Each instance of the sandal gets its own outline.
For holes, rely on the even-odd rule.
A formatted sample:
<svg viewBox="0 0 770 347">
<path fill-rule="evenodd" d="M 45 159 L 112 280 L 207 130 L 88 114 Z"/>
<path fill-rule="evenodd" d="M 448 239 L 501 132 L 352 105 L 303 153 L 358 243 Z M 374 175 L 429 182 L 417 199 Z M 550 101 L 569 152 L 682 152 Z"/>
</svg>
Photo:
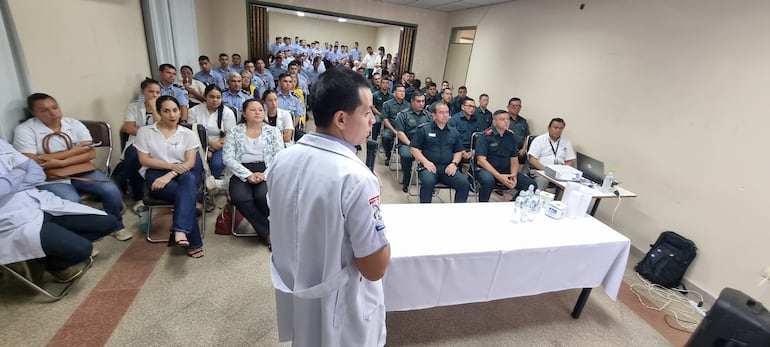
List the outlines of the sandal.
<svg viewBox="0 0 770 347">
<path fill-rule="evenodd" d="M 194 250 L 188 250 L 187 254 L 192 258 L 202 258 L 204 255 L 203 250 L 202 248 L 198 248 Z"/>
<path fill-rule="evenodd" d="M 172 231 L 171 230 L 171 234 L 169 238 L 167 246 L 169 247 L 174 246 L 185 248 L 189 247 L 190 245 L 189 241 L 186 238 L 177 240 L 176 237 L 176 233 L 178 232 Z"/>
<path fill-rule="evenodd" d="M 139 201 L 132 207 L 132 210 L 136 215 L 140 215 L 145 206 L 143 202 L 144 201 Z"/>
</svg>

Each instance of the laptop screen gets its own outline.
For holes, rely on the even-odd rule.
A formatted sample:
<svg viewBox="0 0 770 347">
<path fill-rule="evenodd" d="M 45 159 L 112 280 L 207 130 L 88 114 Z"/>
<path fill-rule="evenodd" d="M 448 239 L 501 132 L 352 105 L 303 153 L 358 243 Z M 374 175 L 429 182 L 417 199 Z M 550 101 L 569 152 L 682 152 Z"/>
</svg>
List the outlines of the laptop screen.
<svg viewBox="0 0 770 347">
<path fill-rule="evenodd" d="M 604 163 L 601 161 L 588 156 L 577 151 L 577 168 L 582 172 L 584 177 L 598 184 L 602 184 L 605 175 L 604 172 Z"/>
</svg>

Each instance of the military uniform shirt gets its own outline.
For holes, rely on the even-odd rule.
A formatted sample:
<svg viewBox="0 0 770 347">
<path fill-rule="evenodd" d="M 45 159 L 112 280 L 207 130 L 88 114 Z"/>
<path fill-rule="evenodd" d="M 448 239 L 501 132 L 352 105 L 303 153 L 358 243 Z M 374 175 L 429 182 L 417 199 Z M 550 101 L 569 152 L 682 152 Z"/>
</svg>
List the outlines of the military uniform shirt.
<svg viewBox="0 0 770 347">
<path fill-rule="evenodd" d="M 383 109 L 380 109 L 383 119 L 388 119 L 395 128 L 395 124 L 396 118 L 398 114 L 405 111 L 409 109 L 410 105 L 405 102 L 403 99 L 401 103 L 398 103 L 396 99 L 393 98 L 383 103 Z"/>
<path fill-rule="evenodd" d="M 513 130 L 516 141 L 517 150 L 522 148 L 523 143 L 525 138 L 530 135 L 527 122 L 524 118 L 519 115 L 516 120 L 512 119 L 510 121 L 509 129 Z"/>
<path fill-rule="evenodd" d="M 462 111 L 457 113 L 453 114 L 448 122 L 448 125 L 454 127 L 459 132 L 462 145 L 465 151 L 470 151 L 470 141 L 473 133 L 483 131 L 485 128 L 479 118 L 473 115 L 470 120 L 466 118 L 465 114 Z"/>
<path fill-rule="evenodd" d="M 415 113 L 413 109 L 409 108 L 407 111 L 399 113 L 396 118 L 396 121 L 394 126 L 397 131 L 400 131 L 405 133 L 407 137 L 411 140 L 416 133 L 419 126 L 425 123 L 428 123 L 432 121 L 432 117 L 425 111 L 420 112 L 419 114 Z"/>
<path fill-rule="evenodd" d="M 420 125 L 417 129 L 413 137 L 410 137 L 411 141 L 410 146 L 421 150 L 423 155 L 430 161 L 436 165 L 448 165 L 452 160 L 455 153 L 462 151 L 462 147 L 459 134 L 456 129 L 447 125 L 442 129 L 434 121 L 429 123 Z"/>
<path fill-rule="evenodd" d="M 393 99 L 393 97 L 391 93 L 384 93 L 380 90 L 378 90 L 374 93 L 373 100 L 374 107 L 384 115 L 384 113 L 383 104 L 388 101 L 392 99 Z"/>
<path fill-rule="evenodd" d="M 477 107 L 476 110 L 474 117 L 479 117 L 477 118 L 481 121 L 484 126 L 484 128 L 488 128 L 492 126 L 493 115 L 491 111 L 488 110 L 490 109 L 482 110 L 481 107 Z"/>
<path fill-rule="evenodd" d="M 501 136 L 498 131 L 493 127 L 486 130 L 477 138 L 476 149 L 476 156 L 485 156 L 487 160 L 499 173 L 511 173 L 510 168 L 511 158 L 518 157 L 517 143 L 513 131 L 508 128 Z"/>
</svg>

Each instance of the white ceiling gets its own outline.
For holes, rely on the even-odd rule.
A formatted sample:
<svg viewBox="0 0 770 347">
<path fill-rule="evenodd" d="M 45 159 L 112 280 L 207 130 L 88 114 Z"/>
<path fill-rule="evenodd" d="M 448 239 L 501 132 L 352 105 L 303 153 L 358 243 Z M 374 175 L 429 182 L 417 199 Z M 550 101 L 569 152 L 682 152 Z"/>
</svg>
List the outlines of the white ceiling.
<svg viewBox="0 0 770 347">
<path fill-rule="evenodd" d="M 331 16 L 309 12 L 303 12 L 305 18 L 312 18 L 316 19 L 334 21 L 338 21 L 339 17 Z M 378 27 L 387 26 L 387 24 L 365 21 L 350 19 L 346 17 L 341 17 L 346 19 L 345 23 L 350 24 L 354 24 L 372 26 Z M 289 15 L 294 15 L 296 16 L 299 11 L 268 7 L 268 12 L 274 12 Z"/>
<path fill-rule="evenodd" d="M 463 10 L 477 7 L 489 5 L 509 2 L 514 0 L 379 0 L 388 3 L 434 10 L 450 12 L 452 11 Z"/>
</svg>

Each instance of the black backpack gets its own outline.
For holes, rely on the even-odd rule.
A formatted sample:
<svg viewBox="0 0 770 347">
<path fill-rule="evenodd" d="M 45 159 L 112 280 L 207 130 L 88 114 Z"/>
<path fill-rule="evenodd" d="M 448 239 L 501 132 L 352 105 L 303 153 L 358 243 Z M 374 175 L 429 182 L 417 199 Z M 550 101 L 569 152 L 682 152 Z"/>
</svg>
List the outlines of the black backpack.
<svg viewBox="0 0 770 347">
<path fill-rule="evenodd" d="M 635 271 L 653 283 L 669 288 L 674 288 L 679 286 L 685 272 L 692 261 L 696 257 L 697 248 L 692 241 L 672 231 L 666 231 L 661 233 L 656 242 L 652 245 L 650 250 L 639 263 L 635 267 Z"/>
</svg>

